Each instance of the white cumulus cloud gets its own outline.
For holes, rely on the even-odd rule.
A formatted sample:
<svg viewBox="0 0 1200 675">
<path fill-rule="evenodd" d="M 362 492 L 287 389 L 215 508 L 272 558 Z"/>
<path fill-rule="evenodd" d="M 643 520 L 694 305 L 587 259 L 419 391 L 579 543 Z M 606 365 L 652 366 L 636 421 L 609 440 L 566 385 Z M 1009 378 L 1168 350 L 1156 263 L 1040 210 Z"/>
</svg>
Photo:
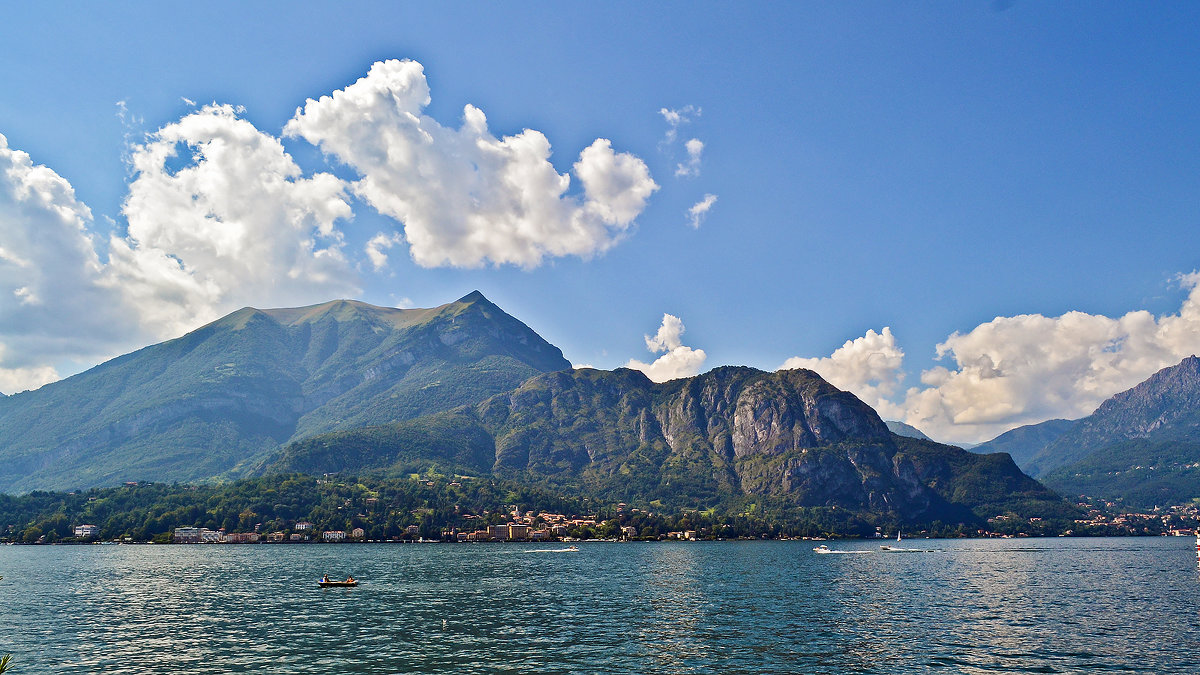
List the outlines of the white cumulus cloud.
<svg viewBox="0 0 1200 675">
<path fill-rule="evenodd" d="M 627 363 L 626 367 L 642 371 L 653 381 L 662 382 L 683 377 L 688 377 L 698 374 L 707 357 L 703 349 L 695 349 L 683 345 L 681 339 L 685 329 L 682 321 L 678 317 L 668 314 L 664 314 L 661 326 L 654 336 L 644 336 L 647 347 L 652 353 L 663 353 L 653 363 L 646 363 L 632 359 Z"/>
<path fill-rule="evenodd" d="M 894 407 L 888 399 L 897 393 L 901 386 L 904 375 L 902 368 L 904 353 L 898 345 L 889 327 L 884 327 L 880 333 L 870 330 L 862 337 L 847 341 L 828 357 L 818 358 L 793 357 L 786 360 L 779 369 L 794 369 L 803 368 L 815 371 L 834 386 L 852 393 L 882 413 L 886 410 L 891 412 Z"/>
<path fill-rule="evenodd" d="M 305 138 L 362 175 L 353 190 L 380 212 L 401 222 L 415 262 L 426 267 L 447 265 L 473 267 L 487 262 L 535 267 L 547 256 L 590 256 L 614 246 L 644 208 L 648 197 L 658 188 L 644 162 L 631 154 L 614 152 L 609 141 L 601 138 L 582 151 L 572 169 L 583 190 L 570 195 L 571 176 L 558 173 L 549 160 L 552 146 L 542 133 L 527 129 L 518 134 L 498 138 L 489 131 L 485 114 L 474 105 L 465 106 L 460 128 L 445 127 L 422 112 L 430 101 L 430 90 L 421 63 L 390 60 L 375 63 L 364 78 L 328 96 L 308 100 L 285 127 L 287 135 Z"/>
<path fill-rule="evenodd" d="M 127 236 L 111 238 L 108 280 L 142 311 L 141 321 L 159 337 L 177 335 L 243 305 L 267 306 L 294 305 L 357 294 L 357 281 L 343 252 L 343 240 L 336 223 L 352 216 L 342 181 L 323 172 L 306 178 L 277 138 L 258 130 L 228 105 L 209 105 L 153 133 L 146 143 L 133 148 L 131 161 L 135 174 L 122 210 L 128 222 Z"/>
<path fill-rule="evenodd" d="M 687 141 L 684 145 L 687 154 L 687 158 L 685 162 L 678 163 L 676 167 L 675 176 L 680 177 L 694 177 L 700 174 L 701 157 L 704 147 L 704 142 L 694 138 Z"/>
<path fill-rule="evenodd" d="M 703 199 L 692 206 L 688 209 L 689 225 L 695 229 L 698 229 L 707 215 L 711 208 L 717 202 L 717 195 L 713 194 L 706 194 Z"/>
<path fill-rule="evenodd" d="M 827 358 L 789 358 L 783 368 L 805 367 L 813 369 L 834 384 L 859 396 L 884 416 L 899 419 L 942 441 L 979 443 L 1015 427 L 1056 418 L 1074 419 L 1086 416 L 1108 398 L 1143 381 L 1153 373 L 1200 351 L 1200 272 L 1181 276 L 1181 282 L 1188 294 L 1178 313 L 1158 317 L 1141 309 L 1116 318 L 1073 311 L 1054 318 L 1036 314 L 996 318 L 965 333 L 954 333 L 936 347 L 937 357 L 952 363 L 922 371 L 921 385 L 900 392 L 903 355 L 888 328 L 848 342 Z"/>
<path fill-rule="evenodd" d="M 0 390 L 9 393 L 38 387 L 59 377 L 52 364 L 63 359 L 103 357 L 129 336 L 129 328 L 117 319 L 121 299 L 102 283 L 103 269 L 88 229 L 92 221 L 91 210 L 77 199 L 71 183 L 47 167 L 35 164 L 27 153 L 9 147 L 6 138 L 0 134 Z"/>
</svg>

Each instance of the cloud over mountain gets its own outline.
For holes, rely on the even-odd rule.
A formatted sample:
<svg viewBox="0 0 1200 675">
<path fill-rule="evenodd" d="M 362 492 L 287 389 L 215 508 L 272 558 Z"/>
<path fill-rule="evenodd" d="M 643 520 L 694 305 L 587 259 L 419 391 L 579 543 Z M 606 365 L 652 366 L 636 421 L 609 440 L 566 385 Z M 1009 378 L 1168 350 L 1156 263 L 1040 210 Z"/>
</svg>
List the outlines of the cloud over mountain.
<svg viewBox="0 0 1200 675">
<path fill-rule="evenodd" d="M 1117 318 L 1072 311 L 1056 318 L 1033 314 L 994 318 L 964 334 L 954 333 L 936 347 L 938 358 L 952 360 L 953 366 L 937 366 L 921 373 L 921 384 L 898 396 L 902 355 L 888 330 L 850 341 L 829 357 L 818 359 L 789 359 L 783 367 L 810 367 L 838 386 L 854 392 L 886 416 L 896 417 L 940 439 L 967 442 L 985 440 L 1016 426 L 1057 418 L 1074 419 L 1088 415 L 1104 400 L 1185 357 L 1200 352 L 1200 272 L 1181 276 L 1181 283 L 1188 293 L 1178 313 L 1157 317 L 1146 311 L 1134 311 Z"/>
<path fill-rule="evenodd" d="M 536 129 L 498 138 L 489 131 L 485 114 L 477 106 L 465 105 L 461 126 L 454 130 L 423 114 L 431 93 L 421 63 L 392 60 L 375 63 L 366 76 L 329 96 L 308 100 L 284 129 L 288 135 L 303 138 L 357 171 L 363 177 L 352 186 L 355 192 L 382 213 L 401 222 L 415 262 L 426 267 L 448 265 L 474 267 L 489 263 L 534 267 L 549 255 L 589 257 L 614 245 L 642 211 L 650 195 L 658 188 L 644 162 L 631 154 L 615 152 L 607 139 L 598 139 L 582 151 L 572 169 L 583 190 L 570 194 L 571 176 L 558 173 L 550 161 L 550 141 Z"/>
<path fill-rule="evenodd" d="M 847 341 L 828 357 L 818 358 L 791 357 L 779 369 L 791 369 L 804 368 L 815 371 L 834 386 L 854 393 L 861 399 L 885 416 L 890 413 L 888 400 L 900 389 L 904 375 L 902 368 L 904 353 L 898 346 L 889 327 L 884 327 L 880 333 L 870 330 L 862 337 Z"/>
<path fill-rule="evenodd" d="M 109 277 L 143 312 L 142 321 L 159 337 L 178 334 L 250 301 L 260 305 L 293 305 L 329 297 L 343 297 L 358 293 L 355 273 L 345 255 L 337 224 L 353 216 L 341 181 L 329 173 L 318 173 L 306 178 L 279 141 L 239 117 L 231 106 L 210 105 L 160 129 L 143 144 L 135 147 L 131 159 L 135 175 L 123 208 L 128 224 L 127 236 L 110 241 Z"/>
<path fill-rule="evenodd" d="M 707 357 L 706 353 L 701 349 L 696 349 L 683 345 L 681 337 L 685 330 L 682 319 L 669 314 L 664 314 L 662 323 L 654 336 L 644 336 L 647 347 L 652 353 L 663 353 L 653 363 L 647 363 L 632 359 L 627 363 L 626 367 L 642 371 L 653 381 L 662 382 L 683 377 L 689 377 L 699 373 Z"/>
</svg>

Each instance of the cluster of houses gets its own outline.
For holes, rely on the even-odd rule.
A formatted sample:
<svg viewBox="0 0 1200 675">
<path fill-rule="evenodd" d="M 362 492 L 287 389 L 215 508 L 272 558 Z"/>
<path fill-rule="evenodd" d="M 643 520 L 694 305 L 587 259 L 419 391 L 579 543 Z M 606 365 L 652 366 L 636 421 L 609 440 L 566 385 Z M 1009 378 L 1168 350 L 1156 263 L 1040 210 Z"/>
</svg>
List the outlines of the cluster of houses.
<svg viewBox="0 0 1200 675">
<path fill-rule="evenodd" d="M 570 531 L 574 528 L 578 529 L 597 526 L 601 523 L 596 516 L 574 517 L 553 513 L 536 513 L 529 511 L 522 513 L 514 507 L 509 515 L 510 523 L 494 525 L 468 532 L 451 531 L 446 533 L 450 539 L 462 542 L 485 541 L 528 541 L 571 540 Z M 693 530 L 668 533 L 666 538 L 695 541 L 698 533 Z M 621 527 L 621 536 L 624 540 L 636 538 L 639 534 L 636 528 L 632 526 Z M 616 506 L 618 514 L 626 512 L 627 504 L 621 503 Z M 466 516 L 468 520 L 477 516 Z M 632 513 L 637 513 L 638 509 L 633 509 Z"/>
<path fill-rule="evenodd" d="M 1076 525 L 1120 529 L 1136 534 L 1159 534 L 1167 536 L 1194 536 L 1200 528 L 1193 527 L 1195 523 L 1200 522 L 1200 504 L 1195 503 L 1158 507 L 1150 510 L 1136 511 L 1125 508 L 1120 503 L 1102 499 L 1086 500 L 1076 504 L 1087 513 L 1085 517 L 1074 521 Z"/>
<path fill-rule="evenodd" d="M 263 534 L 255 532 L 227 533 L 224 529 L 214 530 L 197 527 L 178 527 L 173 530 L 172 543 L 257 543 L 264 542 L 273 543 L 318 541 L 329 542 L 340 542 L 348 540 L 363 540 L 366 532 L 361 528 L 355 528 L 349 532 L 338 530 L 323 531 L 318 538 L 312 522 L 300 521 L 294 527 L 294 532 L 289 533 L 280 531 Z"/>
<path fill-rule="evenodd" d="M 448 533 L 450 538 L 462 542 L 487 541 L 544 541 L 567 538 L 570 528 L 596 526 L 598 522 L 595 516 L 580 518 L 573 518 L 562 514 L 525 512 L 521 513 L 515 506 L 509 515 L 511 522 L 499 525 L 491 525 L 469 532 L 452 531 Z M 469 515 L 465 519 L 471 520 L 477 517 Z"/>
</svg>

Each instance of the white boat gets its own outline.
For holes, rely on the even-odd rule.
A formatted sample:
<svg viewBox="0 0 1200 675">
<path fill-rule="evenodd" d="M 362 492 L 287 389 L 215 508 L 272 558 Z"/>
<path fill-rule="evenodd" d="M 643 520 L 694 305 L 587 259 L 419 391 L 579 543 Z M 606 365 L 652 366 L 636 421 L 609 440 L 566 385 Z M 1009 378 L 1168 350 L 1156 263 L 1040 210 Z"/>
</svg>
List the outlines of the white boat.
<svg viewBox="0 0 1200 675">
<path fill-rule="evenodd" d="M 823 544 L 812 549 L 819 554 L 868 554 L 874 552 L 870 550 L 851 550 L 831 549 L 826 545 Z"/>
</svg>

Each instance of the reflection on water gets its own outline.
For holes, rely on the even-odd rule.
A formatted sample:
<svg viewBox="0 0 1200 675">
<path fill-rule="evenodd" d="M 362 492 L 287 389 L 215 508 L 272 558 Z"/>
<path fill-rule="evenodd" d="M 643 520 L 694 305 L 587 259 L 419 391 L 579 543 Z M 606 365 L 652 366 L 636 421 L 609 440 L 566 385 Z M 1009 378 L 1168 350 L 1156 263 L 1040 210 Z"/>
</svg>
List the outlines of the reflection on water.
<svg viewBox="0 0 1200 675">
<path fill-rule="evenodd" d="M 580 551 L 526 556 L 533 547 L 497 545 L 0 547 L 0 652 L 13 651 L 16 673 L 382 673 L 709 673 L 1076 672 L 1092 670 L 1200 673 L 1200 661 L 1189 647 L 1200 628 L 1200 585 L 1191 540 L 1164 539 L 940 541 L 932 554 L 820 556 L 802 542 L 583 544 Z M 315 581 L 324 573 L 361 579 L 357 589 L 317 589 Z M 844 547 L 876 548 L 875 542 L 849 542 Z"/>
</svg>

